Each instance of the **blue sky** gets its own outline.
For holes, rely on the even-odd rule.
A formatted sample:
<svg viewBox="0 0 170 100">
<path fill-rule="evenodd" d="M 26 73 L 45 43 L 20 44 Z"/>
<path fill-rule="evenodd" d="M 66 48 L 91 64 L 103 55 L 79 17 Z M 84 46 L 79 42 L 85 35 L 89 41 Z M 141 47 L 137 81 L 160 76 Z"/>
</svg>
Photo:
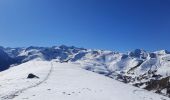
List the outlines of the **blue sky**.
<svg viewBox="0 0 170 100">
<path fill-rule="evenodd" d="M 48 46 L 65 44 L 66 45 L 74 45 L 74 46 L 97 49 L 106 49 L 120 51 L 126 51 L 135 49 L 139 48 L 151 51 L 162 49 L 170 50 L 170 0 L 0 0 L 0 45 L 5 46 L 15 47 L 32 46 L 30 45 L 39 46 Z"/>
</svg>

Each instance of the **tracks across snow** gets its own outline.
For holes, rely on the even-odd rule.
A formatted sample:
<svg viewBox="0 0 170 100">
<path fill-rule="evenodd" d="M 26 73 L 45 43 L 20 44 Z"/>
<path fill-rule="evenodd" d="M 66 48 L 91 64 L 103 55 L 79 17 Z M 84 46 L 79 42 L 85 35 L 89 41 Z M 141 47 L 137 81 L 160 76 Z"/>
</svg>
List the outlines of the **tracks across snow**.
<svg viewBox="0 0 170 100">
<path fill-rule="evenodd" d="M 101 75 L 82 69 L 80 65 L 75 64 L 71 63 L 59 63 L 55 62 L 51 63 L 47 62 L 36 62 L 34 63 L 30 62 L 27 64 L 25 64 L 20 67 L 17 66 L 17 69 L 13 69 L 3 74 L 5 75 L 10 73 L 10 75 L 4 77 L 1 79 L 5 79 L 10 77 L 10 79 L 14 78 L 14 81 L 17 81 L 16 76 L 12 77 L 16 72 L 20 79 L 22 79 L 29 74 L 27 73 L 34 72 L 38 74 L 35 74 L 40 76 L 42 81 L 38 83 L 36 79 L 36 84 L 33 79 L 30 81 L 34 83 L 34 85 L 30 85 L 30 82 L 29 84 L 24 82 L 8 82 L 13 85 L 12 86 L 8 85 L 6 85 L 2 88 L 0 92 L 4 90 L 10 90 L 10 91 L 4 92 L 6 95 L 1 96 L 0 100 L 11 100 L 9 99 L 16 100 L 134 100 L 169 100 L 169 98 L 164 97 L 135 87 L 122 83 Z M 14 86 L 13 91 L 18 84 L 18 83 L 22 85 L 19 89 L 13 92 L 9 92 L 12 90 L 10 88 Z M 22 88 L 22 86 L 24 86 L 27 88 Z M 51 65 L 51 70 L 50 67 L 50 63 Z M 35 65 L 37 64 L 38 66 Z M 27 70 L 29 71 L 24 71 Z M 9 81 L 4 81 L 7 82 Z"/>
<path fill-rule="evenodd" d="M 45 78 L 41 81 L 39 82 L 24 88 L 14 91 L 13 91 L 10 93 L 3 96 L 1 96 L 1 100 L 7 100 L 15 98 L 17 96 L 25 91 L 29 90 L 30 89 L 38 86 L 45 82 L 47 79 L 48 81 L 48 79 L 50 76 L 53 70 L 53 63 L 51 62 L 50 70 L 49 71 Z"/>
</svg>

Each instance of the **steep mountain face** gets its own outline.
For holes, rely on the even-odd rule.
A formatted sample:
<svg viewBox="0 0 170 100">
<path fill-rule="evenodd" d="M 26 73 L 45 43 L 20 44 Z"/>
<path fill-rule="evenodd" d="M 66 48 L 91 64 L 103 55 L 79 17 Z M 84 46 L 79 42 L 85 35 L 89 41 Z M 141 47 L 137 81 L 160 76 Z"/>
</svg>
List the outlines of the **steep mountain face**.
<svg viewBox="0 0 170 100">
<path fill-rule="evenodd" d="M 107 76 L 125 83 L 131 84 L 138 87 L 147 89 L 147 90 L 162 94 L 168 96 L 170 96 L 170 84 L 169 80 L 170 76 L 170 52 L 164 50 L 153 52 L 147 52 L 144 50 L 137 49 L 133 51 L 126 53 L 122 53 L 110 51 L 100 50 L 93 50 L 81 48 L 74 47 L 72 46 L 70 47 L 63 45 L 62 46 L 46 47 L 33 47 L 33 46 L 26 48 L 5 48 L 1 47 L 1 49 L 2 55 L 0 52 L 0 58 L 2 58 L 6 60 L 1 62 L 11 62 L 11 59 L 16 62 L 10 63 L 8 65 L 15 63 L 21 63 L 26 62 L 32 60 L 46 60 L 48 61 L 53 60 L 57 62 L 64 62 L 80 64 L 84 69 L 98 73 Z M 6 53 L 2 52 L 5 51 Z"/>
<path fill-rule="evenodd" d="M 13 64 L 15 62 L 14 59 L 10 58 L 7 53 L 5 53 L 1 48 L 0 50 L 0 71 L 2 71 L 8 69 L 12 63 Z"/>
</svg>

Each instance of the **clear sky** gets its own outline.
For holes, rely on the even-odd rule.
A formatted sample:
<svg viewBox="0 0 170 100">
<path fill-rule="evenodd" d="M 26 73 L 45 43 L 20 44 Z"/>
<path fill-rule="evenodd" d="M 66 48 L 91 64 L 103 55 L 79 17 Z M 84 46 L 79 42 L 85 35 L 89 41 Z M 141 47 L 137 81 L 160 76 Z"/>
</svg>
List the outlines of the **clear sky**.
<svg viewBox="0 0 170 100">
<path fill-rule="evenodd" d="M 0 0 L 0 45 L 5 46 L 15 47 L 32 46 L 48 46 L 65 44 L 66 45 L 74 45 L 74 46 L 97 49 L 106 49 L 120 51 L 126 51 L 134 49 L 139 48 L 151 51 L 162 49 L 170 50 L 170 0 Z"/>
</svg>

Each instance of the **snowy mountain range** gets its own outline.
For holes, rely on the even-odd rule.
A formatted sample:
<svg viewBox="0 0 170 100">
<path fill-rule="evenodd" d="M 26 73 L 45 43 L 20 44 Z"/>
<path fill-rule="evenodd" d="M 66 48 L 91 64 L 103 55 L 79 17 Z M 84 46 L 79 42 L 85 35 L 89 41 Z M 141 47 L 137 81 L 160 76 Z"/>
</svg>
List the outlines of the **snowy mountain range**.
<svg viewBox="0 0 170 100">
<path fill-rule="evenodd" d="M 8 48 L 0 47 L 0 70 L 3 71 L 9 68 L 13 68 L 13 66 L 19 65 L 29 61 L 50 61 L 62 63 L 70 63 L 78 65 L 82 68 L 93 72 L 98 73 L 103 75 L 128 84 L 154 92 L 170 97 L 170 80 L 169 82 L 170 74 L 170 54 L 167 50 L 163 50 L 152 52 L 148 52 L 144 50 L 138 49 L 135 50 L 130 52 L 125 53 L 121 53 L 112 51 L 102 50 L 95 50 L 73 47 L 75 46 L 69 46 L 61 45 L 63 46 L 43 47 L 36 47 L 32 46 L 27 48 Z"/>
</svg>

